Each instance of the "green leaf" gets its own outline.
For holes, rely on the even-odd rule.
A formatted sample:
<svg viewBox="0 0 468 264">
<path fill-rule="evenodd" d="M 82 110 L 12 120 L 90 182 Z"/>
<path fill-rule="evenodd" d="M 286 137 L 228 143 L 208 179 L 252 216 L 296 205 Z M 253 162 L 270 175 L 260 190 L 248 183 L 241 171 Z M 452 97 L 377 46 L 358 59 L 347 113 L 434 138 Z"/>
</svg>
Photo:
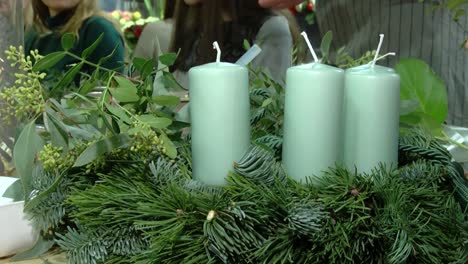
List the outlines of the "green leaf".
<svg viewBox="0 0 468 264">
<path fill-rule="evenodd" d="M 446 2 L 446 6 L 452 11 L 456 10 L 457 9 L 463 5 L 468 4 L 468 0 L 449 0 Z"/>
<path fill-rule="evenodd" d="M 177 58 L 177 54 L 175 53 L 167 53 L 162 55 L 158 58 L 161 63 L 167 66 L 172 66 L 175 62 Z"/>
<path fill-rule="evenodd" d="M 61 40 L 61 44 L 63 49 L 66 51 L 70 50 L 74 45 L 76 41 L 76 37 L 75 34 L 71 33 L 66 33 L 62 36 Z"/>
<path fill-rule="evenodd" d="M 424 61 L 416 59 L 402 59 L 396 66 L 396 71 L 400 74 L 401 80 L 401 89 L 400 94 L 401 100 L 407 100 L 417 102 L 419 106 L 414 110 L 424 114 L 430 117 L 441 126 L 445 120 L 448 112 L 447 92 L 444 84 L 441 80 Z"/>
<path fill-rule="evenodd" d="M 33 67 L 32 70 L 37 72 L 41 72 L 50 68 L 51 68 L 61 60 L 65 57 L 66 53 L 63 51 L 57 51 L 59 52 L 54 52 L 47 55 L 41 59 L 36 62 Z"/>
<path fill-rule="evenodd" d="M 161 117 L 157 117 L 147 114 L 149 115 L 142 115 L 137 117 L 137 119 L 146 124 L 154 128 L 159 129 L 165 128 L 171 125 L 172 124 L 172 120 L 167 118 Z"/>
<path fill-rule="evenodd" d="M 36 155 L 43 147 L 44 143 L 42 139 L 36 132 L 36 127 L 35 120 L 33 120 L 24 127 L 21 132 L 15 144 L 13 152 L 13 159 L 17 174 L 21 178 L 25 195 L 27 196 L 32 190 L 32 172 Z"/>
<path fill-rule="evenodd" d="M 179 84 L 175 78 L 171 73 L 167 72 L 164 71 L 162 77 L 161 75 L 162 80 L 162 84 L 163 83 L 165 87 L 171 88 L 175 90 L 186 90 L 183 86 Z"/>
<path fill-rule="evenodd" d="M 401 100 L 400 103 L 400 116 L 406 115 L 415 111 L 416 111 L 419 105 L 419 102 L 411 100 Z"/>
<path fill-rule="evenodd" d="M 264 108 L 271 104 L 273 102 L 273 98 L 269 98 L 265 100 L 264 100 L 262 104 L 261 108 Z"/>
<path fill-rule="evenodd" d="M 251 47 L 251 45 L 247 39 L 244 39 L 243 42 L 243 47 L 246 51 L 250 49 Z"/>
<path fill-rule="evenodd" d="M 154 66 L 155 68 L 155 63 L 152 59 L 146 60 L 142 58 L 134 58 L 133 60 L 133 64 L 137 71 L 140 72 L 141 78 L 141 79 L 145 80 L 147 79 L 146 77 L 150 75 L 153 71 Z"/>
<path fill-rule="evenodd" d="M 116 46 L 111 53 L 103 57 L 98 61 L 98 65 L 101 65 L 113 57 L 118 47 L 119 46 Z M 116 69 L 111 69 L 114 70 Z"/>
<path fill-rule="evenodd" d="M 75 78 L 75 76 L 79 73 L 84 63 L 82 62 L 75 65 L 65 73 L 65 74 L 55 86 L 52 91 L 63 90 L 65 87 L 66 89 Z"/>
<path fill-rule="evenodd" d="M 137 93 L 137 89 L 136 85 L 129 80 L 125 78 L 117 76 L 114 77 L 118 84 L 118 87 L 114 88 L 110 88 L 109 90 L 114 98 L 120 102 L 124 103 L 129 102 L 135 102 L 139 100 L 139 97 Z"/>
<path fill-rule="evenodd" d="M 159 96 L 154 96 L 153 99 L 155 103 L 161 106 L 175 106 L 179 105 L 180 101 L 179 97 L 175 96 L 165 95 L 161 95 Z"/>
<path fill-rule="evenodd" d="M 322 57 L 326 57 L 328 58 L 331 45 L 333 37 L 333 35 L 332 31 L 329 31 L 323 36 L 322 41 L 320 46 L 321 54 L 322 52 Z"/>
<path fill-rule="evenodd" d="M 51 143 L 55 146 L 62 147 L 64 152 L 68 152 L 68 135 L 60 120 L 55 116 L 54 115 L 53 110 L 49 109 L 46 110 L 48 110 L 45 115 L 45 122 L 47 129 L 50 134 L 51 138 Z"/>
<path fill-rule="evenodd" d="M 96 40 L 96 41 L 83 51 L 81 55 L 83 59 L 87 58 L 97 47 L 102 40 L 103 38 L 103 34 L 101 34 Z"/>
<path fill-rule="evenodd" d="M 21 180 L 22 179 L 18 179 L 6 189 L 3 195 L 3 197 L 9 198 L 13 199 L 14 202 L 24 200 L 25 197 L 23 187 Z"/>
<path fill-rule="evenodd" d="M 95 89 L 98 83 L 93 77 L 92 79 L 88 80 L 84 83 L 81 86 L 78 92 L 78 93 L 82 95 L 86 95 L 94 89 Z"/>
<path fill-rule="evenodd" d="M 464 9 L 458 9 L 453 17 L 454 22 L 455 21 L 459 21 L 459 20 L 461 17 L 462 16 L 466 13 L 466 10 Z"/>
<path fill-rule="evenodd" d="M 32 248 L 26 251 L 16 254 L 13 258 L 12 256 L 11 261 L 15 262 L 20 261 L 33 259 L 37 258 L 45 253 L 51 249 L 55 243 L 53 240 L 45 240 L 41 237 L 43 236 L 38 236 L 38 239 L 35 244 Z"/>
<path fill-rule="evenodd" d="M 163 142 L 163 146 L 166 150 L 166 154 L 169 158 L 173 159 L 177 157 L 177 149 L 171 140 L 163 133 L 160 136 L 160 138 Z"/>
<path fill-rule="evenodd" d="M 87 164 L 92 162 L 97 158 L 107 153 L 120 148 L 128 147 L 129 143 L 128 135 L 123 134 L 118 134 L 98 141 L 91 145 L 86 150 L 82 152 L 75 162 L 74 167 L 79 167 Z"/>
</svg>

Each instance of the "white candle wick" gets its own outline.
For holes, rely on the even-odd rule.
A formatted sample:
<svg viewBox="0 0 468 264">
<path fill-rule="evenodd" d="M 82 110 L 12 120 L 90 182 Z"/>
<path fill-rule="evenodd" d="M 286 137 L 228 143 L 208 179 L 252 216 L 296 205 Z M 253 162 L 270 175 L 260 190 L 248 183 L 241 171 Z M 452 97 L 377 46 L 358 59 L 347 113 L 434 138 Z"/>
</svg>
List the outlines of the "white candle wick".
<svg viewBox="0 0 468 264">
<path fill-rule="evenodd" d="M 378 59 L 379 55 L 383 42 L 384 38 L 384 34 L 380 34 L 380 39 L 376 53 L 371 66 L 374 67 Z"/>
<path fill-rule="evenodd" d="M 304 38 L 307 44 L 309 49 L 312 54 L 314 60 L 317 64 L 319 61 L 319 60 L 314 50 L 310 41 L 306 32 L 304 30 L 301 34 Z"/>
<path fill-rule="evenodd" d="M 221 59 L 221 50 L 217 41 L 216 40 L 213 44 L 213 49 L 216 49 L 217 50 L 217 54 L 216 61 L 218 63 L 220 63 Z"/>
</svg>

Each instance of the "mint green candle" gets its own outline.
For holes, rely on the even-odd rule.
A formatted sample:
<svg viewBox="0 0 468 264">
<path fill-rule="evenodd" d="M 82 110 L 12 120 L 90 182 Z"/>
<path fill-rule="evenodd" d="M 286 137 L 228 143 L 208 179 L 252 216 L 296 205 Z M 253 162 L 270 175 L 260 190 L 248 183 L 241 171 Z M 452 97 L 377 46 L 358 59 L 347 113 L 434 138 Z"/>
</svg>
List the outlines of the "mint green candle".
<svg viewBox="0 0 468 264">
<path fill-rule="evenodd" d="M 344 71 L 338 68 L 318 63 L 313 63 L 290 68 L 287 72 L 286 85 L 284 123 L 284 136 L 282 161 L 289 176 L 298 181 L 304 182 L 305 178 L 311 176 L 321 176 L 325 170 L 335 166 L 340 159 L 342 149 L 341 138 L 343 109 Z"/>
<path fill-rule="evenodd" d="M 345 116 L 344 143 L 344 163 L 351 170 L 357 169 L 358 173 L 368 173 L 380 163 L 384 164 L 390 168 L 397 165 L 398 159 L 399 121 L 400 93 L 400 77 L 393 69 L 376 65 L 369 64 L 353 68 L 347 70 L 345 76 L 345 98 L 344 102 Z"/>
<path fill-rule="evenodd" d="M 217 62 L 195 67 L 189 70 L 190 109 L 192 130 L 192 158 L 193 178 L 206 184 L 219 186 L 226 184 L 225 178 L 235 162 L 239 160 L 250 145 L 250 111 L 248 71 L 246 67 L 234 64 Z"/>
<path fill-rule="evenodd" d="M 388 53 L 380 57 L 378 56 L 383 43 L 384 35 L 380 33 L 380 41 L 373 61 L 369 64 L 356 67 L 347 70 L 345 74 L 345 89 L 344 104 L 345 118 L 344 141 L 344 164 L 352 171 L 357 170 L 358 173 L 369 173 L 381 163 L 389 169 L 397 167 L 398 161 L 399 119 L 400 95 L 400 77 L 393 69 L 376 65 L 377 61 L 389 55 L 395 55 L 395 53 Z"/>
</svg>

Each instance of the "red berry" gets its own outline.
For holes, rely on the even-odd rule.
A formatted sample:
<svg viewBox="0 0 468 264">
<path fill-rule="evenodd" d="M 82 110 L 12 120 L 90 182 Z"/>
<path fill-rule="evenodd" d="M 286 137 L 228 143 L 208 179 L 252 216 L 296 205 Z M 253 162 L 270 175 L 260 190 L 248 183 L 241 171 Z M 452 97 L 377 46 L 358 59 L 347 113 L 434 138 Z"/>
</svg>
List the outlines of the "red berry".
<svg viewBox="0 0 468 264">
<path fill-rule="evenodd" d="M 307 10 L 311 12 L 314 11 L 314 4 L 311 2 L 309 2 L 307 6 Z"/>
<path fill-rule="evenodd" d="M 295 6 L 290 7 L 288 8 L 291 13 L 293 14 L 297 14 L 297 11 Z"/>
</svg>

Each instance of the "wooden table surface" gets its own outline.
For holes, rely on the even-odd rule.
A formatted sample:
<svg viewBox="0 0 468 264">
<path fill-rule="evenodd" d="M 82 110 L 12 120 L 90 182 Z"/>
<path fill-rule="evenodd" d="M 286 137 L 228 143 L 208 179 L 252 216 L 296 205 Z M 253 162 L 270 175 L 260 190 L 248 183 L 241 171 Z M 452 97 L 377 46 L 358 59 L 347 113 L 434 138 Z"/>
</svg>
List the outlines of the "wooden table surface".
<svg viewBox="0 0 468 264">
<path fill-rule="evenodd" d="M 29 260 L 15 262 L 11 262 L 11 258 L 0 258 L 0 264 L 12 263 L 15 264 L 43 264 L 45 260 L 49 261 L 46 263 L 59 264 L 66 264 L 67 260 L 65 255 L 66 254 L 57 252 L 53 252 L 46 255 L 41 258 Z"/>
</svg>

